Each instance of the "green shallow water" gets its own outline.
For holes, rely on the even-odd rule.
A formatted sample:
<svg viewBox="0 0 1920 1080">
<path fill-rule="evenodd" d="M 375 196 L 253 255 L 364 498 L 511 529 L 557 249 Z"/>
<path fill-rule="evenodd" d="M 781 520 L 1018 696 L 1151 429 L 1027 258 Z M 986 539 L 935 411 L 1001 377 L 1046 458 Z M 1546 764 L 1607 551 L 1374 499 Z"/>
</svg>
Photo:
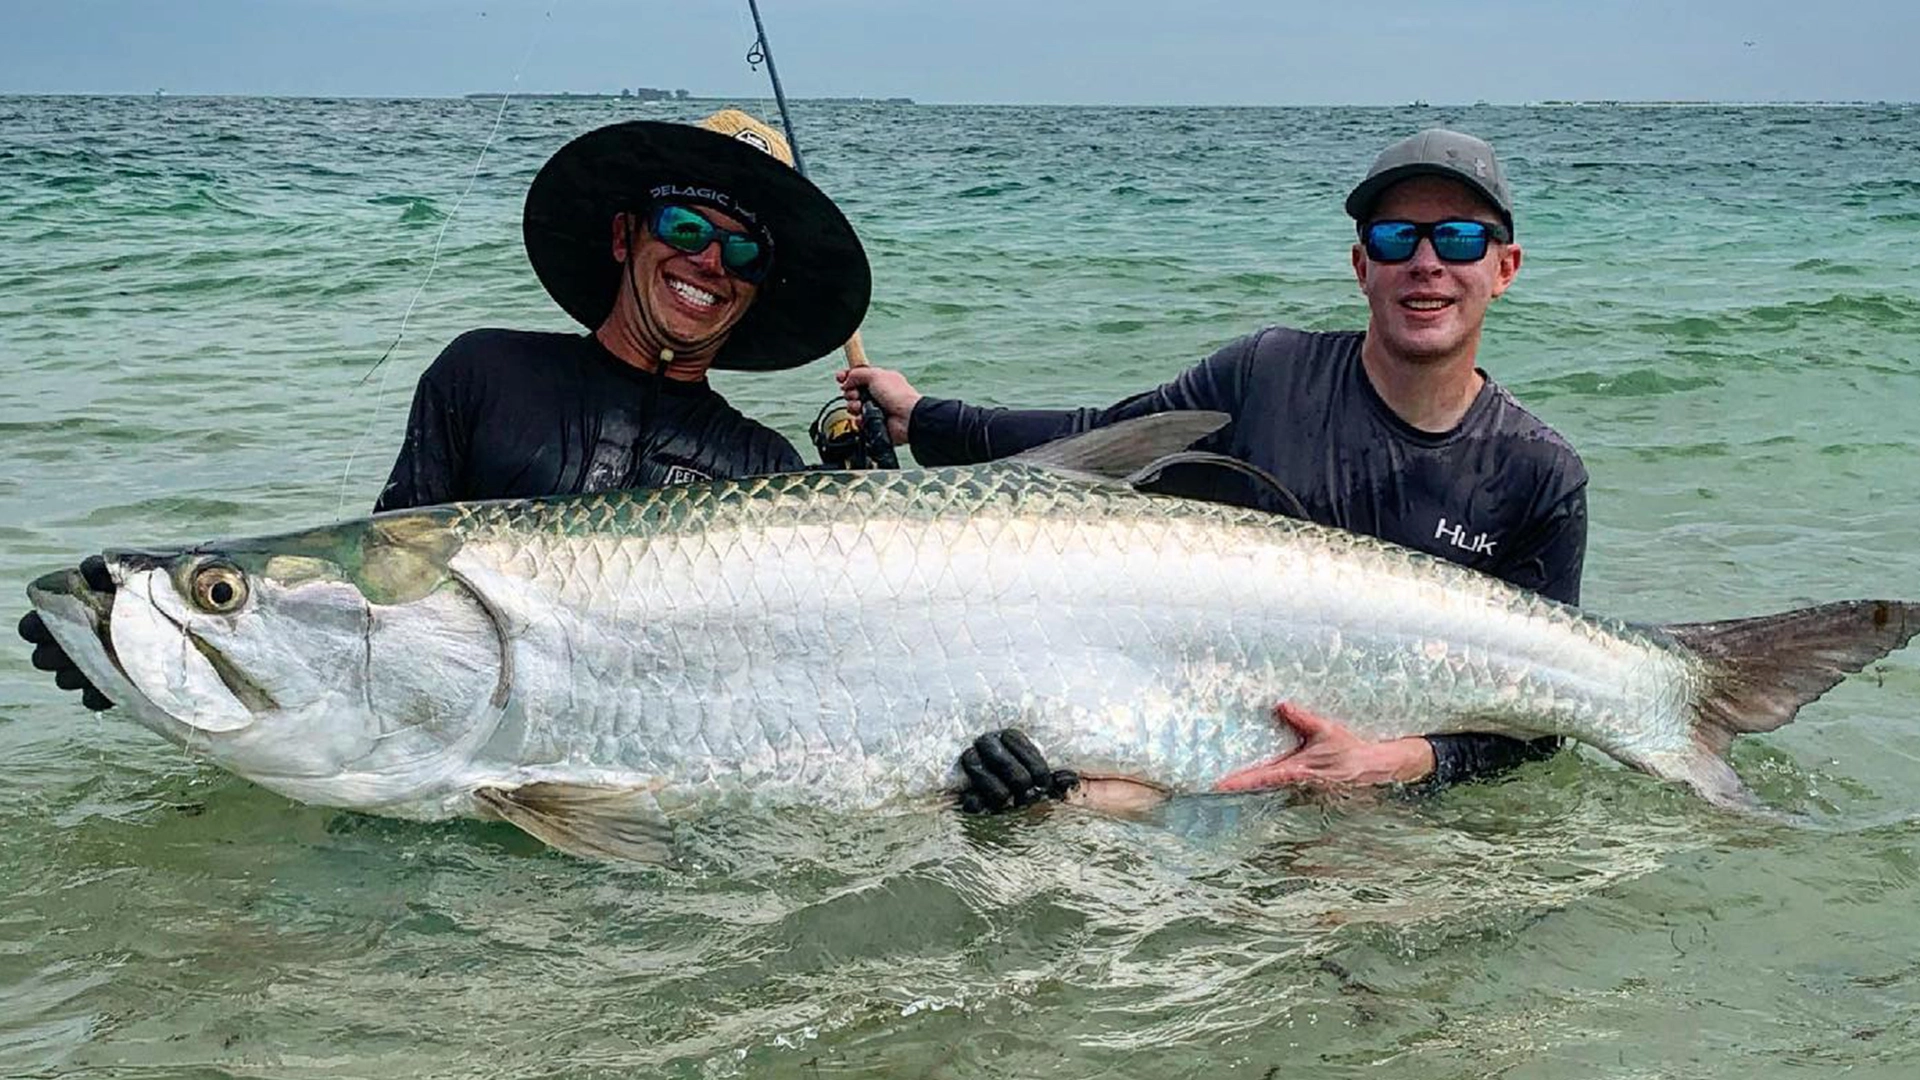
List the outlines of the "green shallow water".
<svg viewBox="0 0 1920 1080">
<path fill-rule="evenodd" d="M 1290 807 L 1259 799 L 1178 806 L 1141 823 L 1065 814 L 991 823 L 906 813 L 859 820 L 742 814 L 690 825 L 673 869 L 607 869 L 554 856 L 502 826 L 405 824 L 298 806 L 193 762 L 123 720 L 86 713 L 5 647 L 0 659 L 0 1075 L 99 1077 L 1155 1076 L 1908 1077 L 1920 1067 L 1920 656 L 1900 654 L 1735 754 L 1741 772 L 1791 823 L 1739 821 L 1585 754 L 1426 803 Z M 1588 605 L 1629 619 L 1708 619 L 1845 596 L 1920 596 L 1920 181 L 1915 109 L 1255 109 L 865 108 L 802 105 L 803 146 L 868 243 L 877 282 L 867 348 L 932 391 L 1009 404 L 1097 404 L 1154 384 L 1231 337 L 1273 320 L 1320 329 L 1360 325 L 1339 200 L 1377 146 L 1415 127 L 1444 122 L 1493 137 L 1517 185 L 1526 267 L 1492 317 L 1483 363 L 1579 446 L 1593 475 Z M 108 545 L 163 543 L 312 523 L 368 506 L 394 453 L 413 378 L 450 336 L 474 325 L 564 328 L 518 248 L 519 199 L 541 159 L 571 134 L 630 114 L 616 102 L 513 102 L 484 158 L 494 102 L 0 99 L 0 447 L 0 581 L 14 584 Z M 797 440 L 833 384 L 825 361 L 793 373 L 721 377 L 723 391 Z"/>
</svg>

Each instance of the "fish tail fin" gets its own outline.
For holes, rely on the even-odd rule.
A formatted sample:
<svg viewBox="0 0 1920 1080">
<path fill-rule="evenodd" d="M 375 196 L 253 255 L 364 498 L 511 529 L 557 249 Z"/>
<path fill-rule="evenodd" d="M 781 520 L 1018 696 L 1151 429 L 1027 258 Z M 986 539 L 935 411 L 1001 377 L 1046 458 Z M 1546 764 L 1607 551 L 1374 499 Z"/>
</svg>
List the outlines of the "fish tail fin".
<svg viewBox="0 0 1920 1080">
<path fill-rule="evenodd" d="M 1662 628 L 1702 662 L 1704 675 L 1692 699 L 1694 751 L 1654 772 L 1680 779 L 1716 805 L 1749 808 L 1758 804 L 1725 759 L 1735 735 L 1776 730 L 1792 721 L 1799 710 L 1854 673 L 1903 646 L 1920 631 L 1920 603 L 1880 600 L 1858 600 L 1832 603 L 1765 616 L 1707 623 L 1673 624 Z"/>
</svg>

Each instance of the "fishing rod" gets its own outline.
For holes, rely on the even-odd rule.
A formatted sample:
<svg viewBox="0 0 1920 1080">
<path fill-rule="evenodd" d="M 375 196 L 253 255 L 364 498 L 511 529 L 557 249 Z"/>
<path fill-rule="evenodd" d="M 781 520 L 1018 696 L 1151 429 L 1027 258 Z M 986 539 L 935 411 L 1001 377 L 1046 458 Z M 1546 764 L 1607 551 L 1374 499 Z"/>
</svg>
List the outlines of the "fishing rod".
<svg viewBox="0 0 1920 1080">
<path fill-rule="evenodd" d="M 748 0 L 756 34 L 756 41 L 747 56 L 748 65 L 756 67 L 762 62 L 766 64 L 781 120 L 794 160 L 796 170 L 804 177 L 808 174 L 784 94 L 756 0 Z"/>
<path fill-rule="evenodd" d="M 808 430 L 824 461 L 850 468 L 899 469 L 898 457 L 888 434 L 884 413 L 874 404 L 870 391 L 861 389 L 862 415 L 857 424 L 843 406 L 836 411 L 836 402 L 828 402 Z M 747 0 L 757 37 L 746 58 L 750 66 L 766 65 L 779 114 L 796 170 L 805 178 L 808 173 L 756 0 Z M 849 368 L 867 366 L 868 362 L 857 328 L 843 349 Z"/>
</svg>

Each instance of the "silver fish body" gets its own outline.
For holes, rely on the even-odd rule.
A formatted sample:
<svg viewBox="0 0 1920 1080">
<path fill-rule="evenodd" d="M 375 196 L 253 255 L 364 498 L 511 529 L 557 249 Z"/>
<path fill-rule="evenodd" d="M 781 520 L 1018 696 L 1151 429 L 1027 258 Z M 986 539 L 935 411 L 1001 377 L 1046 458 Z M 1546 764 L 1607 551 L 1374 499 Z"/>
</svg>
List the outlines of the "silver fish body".
<svg viewBox="0 0 1920 1080">
<path fill-rule="evenodd" d="M 1193 792 L 1294 746 L 1270 712 L 1283 699 L 1343 721 L 1368 738 L 1459 731 L 1568 736 L 1725 803 L 1746 797 L 1721 755 L 1734 732 L 1778 727 L 1803 703 L 1920 630 L 1914 605 L 1862 600 L 1752 621 L 1659 629 L 1599 618 L 1434 558 L 1350 533 L 1244 509 L 1145 495 L 1064 455 L 959 469 L 784 475 L 645 491 L 412 510 L 300 533 L 159 555 L 109 554 L 116 589 L 95 594 L 74 570 L 43 577 L 29 592 L 56 635 L 96 684 L 155 730 L 266 786 L 306 801 L 413 817 L 526 812 L 501 792 L 567 791 L 567 799 L 537 809 L 556 819 L 606 813 L 609 799 L 651 813 L 734 799 L 861 809 L 942 791 L 958 751 L 983 730 L 1018 725 L 1060 762 Z"/>
<path fill-rule="evenodd" d="M 450 564 L 501 612 L 513 645 L 517 740 L 490 748 L 495 768 L 551 761 L 648 777 L 674 793 L 742 791 L 766 797 L 864 806 L 942 788 L 958 748 L 987 727 L 1020 726 L 1062 759 L 1091 770 L 1139 775 L 1178 790 L 1204 790 L 1226 772 L 1290 750 L 1293 736 L 1270 712 L 1283 699 L 1344 719 L 1368 737 L 1462 730 L 1569 735 L 1622 754 L 1686 737 L 1694 675 L 1678 647 L 1436 560 L 1344 532 L 1242 510 L 1148 496 L 1019 465 L 921 475 L 784 476 L 713 488 L 462 509 L 450 526 L 463 540 Z"/>
</svg>

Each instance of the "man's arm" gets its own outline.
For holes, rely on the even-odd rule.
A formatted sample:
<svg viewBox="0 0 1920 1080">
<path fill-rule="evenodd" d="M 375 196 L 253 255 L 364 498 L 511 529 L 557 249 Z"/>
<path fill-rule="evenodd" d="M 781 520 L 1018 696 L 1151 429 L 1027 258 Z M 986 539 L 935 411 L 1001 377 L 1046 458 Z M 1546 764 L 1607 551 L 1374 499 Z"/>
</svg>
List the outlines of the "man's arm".
<svg viewBox="0 0 1920 1080">
<path fill-rule="evenodd" d="M 753 468 L 753 473 L 759 475 L 807 471 L 810 467 L 795 446 L 783 436 L 771 432 L 771 437 Z"/>
<path fill-rule="evenodd" d="M 1588 529 L 1586 486 L 1584 480 L 1557 501 L 1531 529 L 1514 539 L 1514 546 L 1495 571 L 1497 577 L 1568 605 L 1579 605 Z"/>
<path fill-rule="evenodd" d="M 970 464 L 1003 458 L 1070 435 L 1138 417 L 1179 410 L 1214 410 L 1237 417 L 1246 388 L 1248 368 L 1258 334 L 1233 342 L 1161 387 L 1128 397 L 1104 409 L 1018 410 L 972 406 L 958 400 L 923 397 L 899 373 L 872 367 L 855 368 L 837 373 L 851 409 L 858 416 L 860 388 L 867 388 L 888 418 L 889 430 L 896 443 L 912 443 L 916 460 L 928 466 Z"/>
<path fill-rule="evenodd" d="M 1087 775 L 1068 769 L 1051 769 L 1041 752 L 1021 730 L 1010 728 L 981 734 L 959 758 L 960 785 L 952 792 L 957 807 L 965 814 L 999 813 L 1048 801 L 1059 801 L 1111 813 L 1135 813 L 1153 808 L 1168 796 L 1166 789 L 1134 777 Z"/>
<path fill-rule="evenodd" d="M 469 429 L 447 384 L 452 373 L 449 358 L 457 344 L 457 340 L 422 374 L 416 386 L 405 435 L 389 477 L 372 509 L 379 512 L 448 503 L 457 500 L 469 444 Z"/>
</svg>

